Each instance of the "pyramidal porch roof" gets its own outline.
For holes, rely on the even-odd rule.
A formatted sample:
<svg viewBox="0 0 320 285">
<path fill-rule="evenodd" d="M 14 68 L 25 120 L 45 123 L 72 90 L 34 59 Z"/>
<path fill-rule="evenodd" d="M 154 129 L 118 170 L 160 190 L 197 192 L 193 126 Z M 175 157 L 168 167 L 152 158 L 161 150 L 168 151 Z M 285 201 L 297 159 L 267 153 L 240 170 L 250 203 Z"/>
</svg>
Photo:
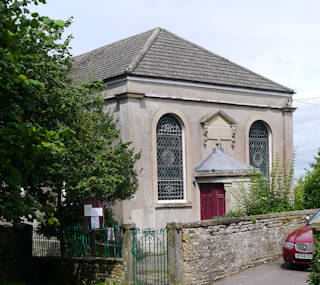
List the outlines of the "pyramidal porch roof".
<svg viewBox="0 0 320 285">
<path fill-rule="evenodd" d="M 232 62 L 176 35 L 162 28 L 155 28 L 155 29 L 130 37 L 75 57 L 71 75 L 76 82 L 82 82 L 89 79 L 94 80 L 102 80 L 106 81 L 123 76 L 134 76 L 147 77 L 155 79 L 167 79 L 209 84 L 228 87 L 237 87 L 279 92 L 293 94 L 293 90 L 279 84 Z"/>
<path fill-rule="evenodd" d="M 244 172 L 248 172 L 255 171 L 255 169 L 249 165 L 245 163 L 234 158 L 227 154 L 225 154 L 221 148 L 214 148 L 212 152 L 201 162 L 195 167 L 195 172 L 200 173 L 227 173 Z"/>
</svg>

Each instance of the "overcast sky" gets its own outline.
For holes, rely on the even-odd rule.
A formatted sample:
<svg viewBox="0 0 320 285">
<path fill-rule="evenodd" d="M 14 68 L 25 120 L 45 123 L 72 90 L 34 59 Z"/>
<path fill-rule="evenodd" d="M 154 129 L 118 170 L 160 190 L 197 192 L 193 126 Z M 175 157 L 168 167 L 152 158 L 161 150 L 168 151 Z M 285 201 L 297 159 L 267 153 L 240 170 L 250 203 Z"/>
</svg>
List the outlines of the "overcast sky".
<svg viewBox="0 0 320 285">
<path fill-rule="evenodd" d="M 294 115 L 294 143 L 296 151 L 295 176 L 299 177 L 309 165 L 320 146 L 320 15 L 320 0 L 314 0 L 203 0 L 120 0 L 114 1 L 102 0 L 47 0 L 48 4 L 34 8 L 43 15 L 64 20 L 71 16 L 74 17 L 73 24 L 67 32 L 73 34 L 74 38 L 71 44 L 73 55 L 78 55 L 107 44 L 160 26 L 184 38 L 290 88 L 295 89 L 294 104 L 298 108 Z M 303 103 L 297 100 L 302 100 L 310 104 Z"/>
</svg>

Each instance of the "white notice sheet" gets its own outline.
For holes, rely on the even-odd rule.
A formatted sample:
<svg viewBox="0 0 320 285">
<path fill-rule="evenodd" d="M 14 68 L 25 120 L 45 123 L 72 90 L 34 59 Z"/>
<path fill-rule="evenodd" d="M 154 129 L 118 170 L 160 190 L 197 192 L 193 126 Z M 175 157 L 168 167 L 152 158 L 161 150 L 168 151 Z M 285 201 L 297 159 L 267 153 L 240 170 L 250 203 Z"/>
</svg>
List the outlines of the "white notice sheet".
<svg viewBox="0 0 320 285">
<path fill-rule="evenodd" d="M 91 217 L 91 228 L 94 229 L 99 229 L 100 227 L 99 217 Z"/>
<path fill-rule="evenodd" d="M 102 216 L 102 208 L 92 208 L 91 211 L 91 216 L 97 216 L 95 217 L 99 216 Z"/>
</svg>

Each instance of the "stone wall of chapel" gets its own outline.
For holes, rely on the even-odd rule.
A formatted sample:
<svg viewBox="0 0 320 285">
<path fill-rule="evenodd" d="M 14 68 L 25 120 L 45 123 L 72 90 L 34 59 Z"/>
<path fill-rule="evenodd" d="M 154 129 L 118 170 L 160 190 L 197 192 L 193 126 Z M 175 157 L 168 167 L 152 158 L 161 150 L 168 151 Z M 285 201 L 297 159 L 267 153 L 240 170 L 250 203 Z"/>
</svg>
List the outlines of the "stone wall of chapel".
<svg viewBox="0 0 320 285">
<path fill-rule="evenodd" d="M 200 219 L 200 201 L 198 188 L 194 182 L 194 167 L 206 157 L 216 145 L 216 141 L 209 141 L 204 145 L 203 129 L 200 123 L 201 119 L 220 110 L 237 122 L 235 136 L 235 142 L 233 148 L 226 142 L 221 143 L 228 154 L 244 162 L 249 162 L 248 147 L 248 134 L 250 126 L 255 120 L 264 120 L 270 126 L 272 133 L 272 152 L 274 156 L 277 152 L 281 160 L 290 157 L 292 153 L 292 114 L 284 115 L 281 108 L 286 106 L 291 97 L 225 91 L 201 88 L 167 85 L 152 83 L 128 82 L 127 88 L 121 88 L 122 92 L 125 89 L 133 94 L 144 94 L 144 98 L 125 98 L 117 100 L 113 97 L 117 93 L 110 87 L 106 92 L 106 96 L 113 105 L 115 116 L 119 118 L 122 139 L 132 141 L 132 145 L 137 151 L 141 151 L 141 158 L 135 167 L 142 170 L 139 176 L 139 189 L 133 199 L 122 203 L 123 222 L 134 222 L 141 227 L 156 227 L 165 226 L 166 222 L 188 222 Z M 186 172 L 186 203 L 178 205 L 164 205 L 157 202 L 156 139 L 155 133 L 157 121 L 164 113 L 174 113 L 184 122 L 185 132 Z"/>
</svg>

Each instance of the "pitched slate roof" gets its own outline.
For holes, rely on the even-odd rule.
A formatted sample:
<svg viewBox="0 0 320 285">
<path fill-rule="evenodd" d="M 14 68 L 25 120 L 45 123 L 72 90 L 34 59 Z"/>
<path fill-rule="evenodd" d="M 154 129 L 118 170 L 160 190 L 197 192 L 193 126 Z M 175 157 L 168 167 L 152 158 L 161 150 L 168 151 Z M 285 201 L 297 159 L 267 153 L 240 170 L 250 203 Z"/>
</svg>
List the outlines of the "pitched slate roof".
<svg viewBox="0 0 320 285">
<path fill-rule="evenodd" d="M 162 28 L 157 28 L 99 48 L 74 58 L 75 62 L 71 74 L 75 81 L 80 82 L 88 79 L 101 80 L 106 80 L 117 77 L 127 75 L 134 75 L 155 78 L 179 80 L 233 87 L 240 87 L 290 93 L 294 93 L 293 90 L 272 81 L 232 62 L 182 38 Z"/>
<path fill-rule="evenodd" d="M 214 148 L 212 152 L 201 162 L 195 167 L 195 172 L 218 172 L 241 171 L 245 171 L 254 170 L 251 166 L 232 157 L 224 153 L 222 149 L 220 148 Z"/>
</svg>

